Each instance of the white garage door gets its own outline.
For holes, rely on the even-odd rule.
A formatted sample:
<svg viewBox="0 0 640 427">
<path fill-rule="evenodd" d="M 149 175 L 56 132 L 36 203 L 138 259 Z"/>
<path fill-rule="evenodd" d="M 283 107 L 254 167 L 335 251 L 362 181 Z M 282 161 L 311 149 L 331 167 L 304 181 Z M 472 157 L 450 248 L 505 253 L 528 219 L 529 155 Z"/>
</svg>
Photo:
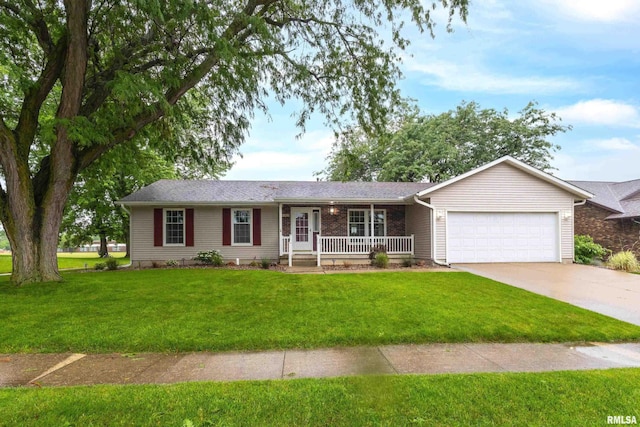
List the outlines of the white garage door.
<svg viewBox="0 0 640 427">
<path fill-rule="evenodd" d="M 447 238 L 448 244 L 447 259 L 449 263 L 515 262 L 555 262 L 559 260 L 558 253 L 559 249 L 558 240 L 558 221 L 556 213 L 504 213 L 450 212 L 447 216 Z"/>
</svg>

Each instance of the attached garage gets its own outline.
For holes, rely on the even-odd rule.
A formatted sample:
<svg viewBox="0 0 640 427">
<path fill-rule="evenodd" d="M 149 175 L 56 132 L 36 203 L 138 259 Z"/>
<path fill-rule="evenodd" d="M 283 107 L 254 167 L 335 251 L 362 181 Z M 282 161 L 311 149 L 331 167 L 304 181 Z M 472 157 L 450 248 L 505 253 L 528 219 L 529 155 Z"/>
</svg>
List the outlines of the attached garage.
<svg viewBox="0 0 640 427">
<path fill-rule="evenodd" d="M 559 236 L 558 213 L 548 212 L 541 213 L 525 212 L 449 212 L 447 220 L 449 232 L 447 245 L 448 251 L 447 258 L 449 263 L 519 262 L 560 262 L 559 251 Z"/>
<path fill-rule="evenodd" d="M 429 188 L 417 194 L 418 201 L 430 209 L 431 254 L 436 262 L 448 264 L 459 263 L 525 262 L 572 262 L 574 257 L 574 233 L 573 222 L 574 206 L 591 197 L 590 193 L 508 156 Z"/>
</svg>

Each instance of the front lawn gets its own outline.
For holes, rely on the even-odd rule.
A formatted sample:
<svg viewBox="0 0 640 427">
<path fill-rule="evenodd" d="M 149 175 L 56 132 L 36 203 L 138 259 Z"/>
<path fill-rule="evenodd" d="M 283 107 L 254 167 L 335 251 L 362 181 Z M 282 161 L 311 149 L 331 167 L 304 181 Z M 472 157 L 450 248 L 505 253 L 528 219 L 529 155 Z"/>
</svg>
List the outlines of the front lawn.
<svg viewBox="0 0 640 427">
<path fill-rule="evenodd" d="M 640 369 L 617 369 L 602 371 L 414 376 L 364 377 L 220 383 L 187 383 L 171 385 L 66 387 L 60 388 L 27 389 L 21 388 L 0 390 L 0 424 L 13 426 L 118 425 L 153 426 L 209 426 L 214 425 L 275 426 L 345 426 L 385 425 L 392 426 L 418 425 L 433 426 L 503 425 L 524 426 L 588 426 L 607 425 L 608 416 L 634 416 L 640 420 Z"/>
<path fill-rule="evenodd" d="M 15 287 L 6 280 L 0 283 L 0 353 L 23 352 L 113 352 L 229 350 L 247 350 L 439 342 L 550 342 L 640 340 L 639 327 L 467 273 L 409 273 L 395 272 L 371 274 L 295 275 L 259 270 L 250 271 L 203 269 L 163 269 L 90 273 L 65 273 L 65 283 L 52 283 Z"/>
<path fill-rule="evenodd" d="M 58 265 L 59 269 L 83 269 L 81 268 L 93 269 L 96 263 L 105 262 L 104 258 L 100 258 L 96 252 L 78 252 L 74 253 L 58 253 Z M 0 254 L 0 273 L 10 273 L 12 270 L 12 259 L 10 254 Z M 119 264 L 124 265 L 129 263 L 129 258 L 124 258 L 125 252 L 115 252 L 109 254 L 115 258 L 118 258 Z"/>
</svg>

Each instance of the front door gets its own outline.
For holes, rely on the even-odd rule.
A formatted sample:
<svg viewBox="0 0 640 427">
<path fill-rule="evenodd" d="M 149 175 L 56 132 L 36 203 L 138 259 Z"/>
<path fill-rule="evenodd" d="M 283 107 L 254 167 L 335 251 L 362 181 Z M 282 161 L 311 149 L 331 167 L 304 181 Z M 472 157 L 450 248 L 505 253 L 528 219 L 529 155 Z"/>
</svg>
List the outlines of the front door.
<svg viewBox="0 0 640 427">
<path fill-rule="evenodd" d="M 301 208 L 291 207 L 291 232 L 293 247 L 293 251 L 307 251 L 311 252 L 313 249 L 313 235 L 314 225 L 312 224 L 313 220 L 313 208 Z"/>
</svg>

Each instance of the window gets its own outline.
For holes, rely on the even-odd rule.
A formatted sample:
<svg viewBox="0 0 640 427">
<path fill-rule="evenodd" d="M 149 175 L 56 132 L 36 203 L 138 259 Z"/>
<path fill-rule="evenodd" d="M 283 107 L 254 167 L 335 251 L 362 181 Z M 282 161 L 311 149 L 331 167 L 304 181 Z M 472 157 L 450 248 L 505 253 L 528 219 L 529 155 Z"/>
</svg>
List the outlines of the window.
<svg viewBox="0 0 640 427">
<path fill-rule="evenodd" d="M 348 211 L 348 232 L 350 237 L 359 237 L 370 236 L 371 222 L 371 210 L 357 210 L 353 209 Z M 374 210 L 373 224 L 374 232 L 374 236 L 380 237 L 386 235 L 386 210 Z"/>
<path fill-rule="evenodd" d="M 252 232 L 251 227 L 252 226 L 251 219 L 252 213 L 251 209 L 236 209 L 232 211 L 232 241 L 234 245 L 251 245 Z"/>
<path fill-rule="evenodd" d="M 374 210 L 374 236 L 379 237 L 385 236 L 385 232 L 386 228 L 385 224 L 386 216 L 384 210 Z M 370 210 L 369 213 L 370 216 Z"/>
<path fill-rule="evenodd" d="M 185 214 L 184 209 L 178 209 L 170 210 L 168 209 L 164 211 L 165 213 L 165 227 L 164 229 L 165 245 L 184 245 L 185 228 Z"/>
<path fill-rule="evenodd" d="M 365 211 L 363 210 L 349 210 L 349 225 L 348 223 L 349 236 L 353 237 L 360 236 L 364 236 L 368 235 L 367 231 Z"/>
</svg>

